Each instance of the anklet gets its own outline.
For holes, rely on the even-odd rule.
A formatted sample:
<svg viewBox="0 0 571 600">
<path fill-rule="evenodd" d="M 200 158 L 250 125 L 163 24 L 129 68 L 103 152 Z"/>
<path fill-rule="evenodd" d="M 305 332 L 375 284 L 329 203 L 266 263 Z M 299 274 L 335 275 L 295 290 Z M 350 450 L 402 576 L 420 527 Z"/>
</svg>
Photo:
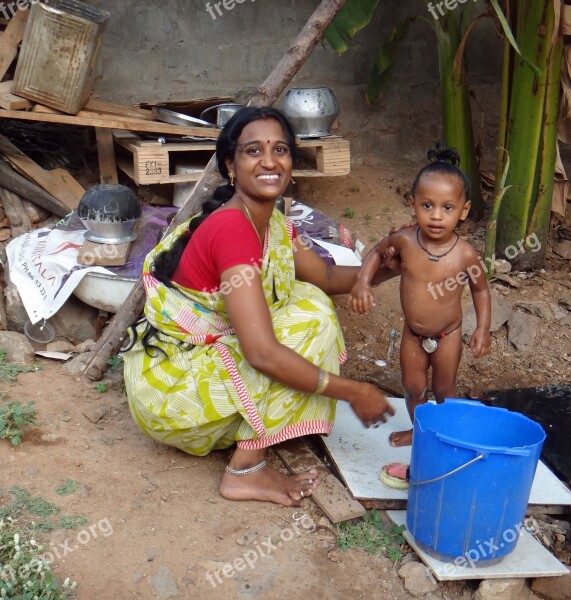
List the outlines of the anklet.
<svg viewBox="0 0 571 600">
<path fill-rule="evenodd" d="M 228 465 L 225 466 L 225 471 L 230 474 L 236 476 L 242 476 L 257 472 L 267 466 L 267 461 L 264 459 L 261 463 L 249 468 L 236 470 L 232 468 Z"/>
</svg>

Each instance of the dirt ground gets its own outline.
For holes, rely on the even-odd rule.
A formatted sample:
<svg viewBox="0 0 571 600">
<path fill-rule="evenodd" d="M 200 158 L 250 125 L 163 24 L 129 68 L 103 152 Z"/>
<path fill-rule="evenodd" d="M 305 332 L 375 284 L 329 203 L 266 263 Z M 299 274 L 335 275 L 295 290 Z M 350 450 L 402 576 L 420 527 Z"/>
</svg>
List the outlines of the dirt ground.
<svg viewBox="0 0 571 600">
<path fill-rule="evenodd" d="M 259 502 L 229 502 L 217 495 L 217 484 L 229 454 L 221 451 L 200 459 L 147 440 L 130 416 L 120 376 L 109 370 L 108 390 L 97 391 L 97 384 L 78 374 L 69 374 L 60 362 L 41 360 L 41 370 L 19 375 L 16 384 L 4 385 L 10 400 L 34 400 L 39 420 L 17 449 L 0 442 L 0 486 L 4 491 L 15 485 L 58 505 L 62 514 L 83 516 L 89 523 L 72 531 L 59 528 L 41 535 L 46 551 L 52 552 L 55 573 L 78 582 L 76 597 L 81 600 L 195 598 L 268 600 L 297 597 L 340 599 L 380 598 L 395 600 L 411 599 L 396 571 L 401 564 L 354 549 L 339 553 L 328 528 L 308 526 L 324 522 L 318 508 L 308 498 L 301 509 L 290 509 Z M 344 223 L 368 248 L 394 225 L 405 223 L 410 214 L 403 197 L 416 169 L 355 166 L 350 177 L 299 181 L 296 197 Z M 519 353 L 508 345 L 505 326 L 495 333 L 492 355 L 476 362 L 465 351 L 459 375 L 459 394 L 476 397 L 481 390 L 571 381 L 571 326 L 544 315 L 538 318 L 538 334 L 533 352 Z M 389 330 L 403 328 L 396 280 L 378 288 L 376 309 L 366 318 L 351 315 L 341 298 L 335 299 L 351 359 L 343 366 L 346 375 L 364 379 L 377 368 L 355 357 L 361 352 L 377 359 L 386 358 Z M 520 289 L 494 284 L 509 302 L 543 299 L 557 304 L 570 296 L 569 263 L 552 258 L 546 271 L 520 281 Z M 444 583 L 429 597 L 459 600 L 470 599 L 477 584 Z M 55 489 L 69 479 L 80 486 L 74 493 L 60 497 Z M 220 570 L 242 557 L 246 565 L 241 571 Z M 397 370 L 399 337 L 390 367 Z M 352 219 L 342 215 L 346 208 L 355 211 Z M 464 232 L 478 235 L 472 226 Z M 535 597 L 526 591 L 522 598 Z"/>
</svg>

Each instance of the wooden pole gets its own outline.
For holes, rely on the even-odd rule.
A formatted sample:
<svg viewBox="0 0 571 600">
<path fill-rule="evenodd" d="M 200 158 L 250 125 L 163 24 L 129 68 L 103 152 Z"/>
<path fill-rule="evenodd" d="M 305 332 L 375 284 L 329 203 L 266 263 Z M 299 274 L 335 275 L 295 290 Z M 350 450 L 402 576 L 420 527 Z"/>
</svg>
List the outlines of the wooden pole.
<svg viewBox="0 0 571 600">
<path fill-rule="evenodd" d="M 248 104 L 254 106 L 271 106 L 284 90 L 318 43 L 326 29 L 344 5 L 347 0 L 322 0 L 287 52 L 253 96 Z M 139 317 L 144 305 L 145 293 L 141 277 L 126 300 L 96 344 L 83 370 L 93 380 L 100 380 L 107 367 L 107 360 L 121 348 L 127 336 L 127 330 Z M 221 178 L 216 166 L 215 156 L 212 156 L 201 177 L 181 207 L 165 233 L 166 236 L 177 226 L 190 218 L 221 183 Z"/>
</svg>

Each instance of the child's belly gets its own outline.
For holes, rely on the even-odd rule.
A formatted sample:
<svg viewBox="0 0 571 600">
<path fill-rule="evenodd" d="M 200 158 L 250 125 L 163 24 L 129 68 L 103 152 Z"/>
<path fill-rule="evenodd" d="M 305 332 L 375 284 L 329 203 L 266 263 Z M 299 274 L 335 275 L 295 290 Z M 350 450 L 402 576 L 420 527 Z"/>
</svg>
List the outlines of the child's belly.
<svg viewBox="0 0 571 600">
<path fill-rule="evenodd" d="M 431 336 L 448 331 L 458 324 L 462 318 L 461 301 L 463 286 L 459 286 L 452 290 L 446 290 L 443 286 L 437 287 L 428 282 L 419 282 L 411 283 L 404 276 L 401 280 L 400 292 L 401 304 L 407 325 L 417 334 Z"/>
</svg>

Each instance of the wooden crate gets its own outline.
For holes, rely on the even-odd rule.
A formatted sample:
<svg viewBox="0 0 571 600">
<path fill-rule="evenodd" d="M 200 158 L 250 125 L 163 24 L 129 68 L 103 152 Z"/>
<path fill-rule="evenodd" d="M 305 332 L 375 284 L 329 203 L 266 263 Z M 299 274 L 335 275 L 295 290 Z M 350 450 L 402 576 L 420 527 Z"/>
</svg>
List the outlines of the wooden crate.
<svg viewBox="0 0 571 600">
<path fill-rule="evenodd" d="M 118 149 L 117 163 L 120 168 L 139 185 L 177 183 L 198 181 L 202 172 L 175 174 L 175 162 L 174 155 L 178 154 L 179 158 L 185 157 L 202 156 L 204 165 L 215 150 L 215 141 L 197 142 L 180 142 L 163 144 L 157 141 L 148 141 L 133 133 L 115 130 L 113 136 Z M 293 178 L 300 177 L 343 176 L 350 172 L 350 145 L 348 141 L 336 136 L 307 139 L 298 139 L 300 159 L 298 167 L 293 172 Z"/>
</svg>

